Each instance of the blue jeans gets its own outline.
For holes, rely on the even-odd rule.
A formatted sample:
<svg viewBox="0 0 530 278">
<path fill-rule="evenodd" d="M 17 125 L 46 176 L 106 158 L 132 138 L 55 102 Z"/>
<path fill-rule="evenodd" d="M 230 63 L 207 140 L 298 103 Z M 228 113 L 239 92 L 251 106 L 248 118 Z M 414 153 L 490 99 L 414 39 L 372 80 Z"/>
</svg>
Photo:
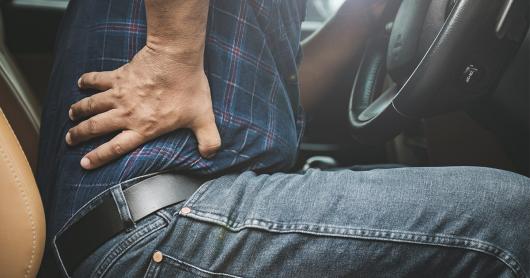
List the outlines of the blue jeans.
<svg viewBox="0 0 530 278">
<path fill-rule="evenodd" d="M 206 183 L 187 201 L 159 211 L 135 224 L 135 228 L 117 236 L 102 246 L 77 269 L 74 276 L 113 277 L 279 277 L 527 277 L 530 270 L 530 180 L 523 176 L 499 170 L 469 167 L 448 168 L 409 168 L 363 171 L 359 172 L 348 170 L 330 172 L 311 170 L 304 174 L 290 174 L 258 175 L 252 172 L 225 176 Z M 122 185 L 118 184 L 112 188 L 121 191 Z M 117 200 L 120 206 L 127 208 L 127 204 Z"/>
</svg>

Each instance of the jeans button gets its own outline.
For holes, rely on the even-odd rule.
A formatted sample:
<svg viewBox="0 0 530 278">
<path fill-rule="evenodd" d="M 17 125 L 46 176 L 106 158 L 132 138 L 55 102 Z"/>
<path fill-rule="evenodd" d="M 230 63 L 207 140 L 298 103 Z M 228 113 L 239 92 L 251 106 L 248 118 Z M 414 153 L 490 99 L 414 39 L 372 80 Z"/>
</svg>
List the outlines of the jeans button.
<svg viewBox="0 0 530 278">
<path fill-rule="evenodd" d="M 159 263 L 163 260 L 163 256 L 162 252 L 158 251 L 156 251 L 155 253 L 154 251 L 152 258 L 154 262 Z"/>
<path fill-rule="evenodd" d="M 180 212 L 181 215 L 186 215 L 190 213 L 191 211 L 192 210 L 188 207 L 185 207 L 181 209 Z"/>
</svg>

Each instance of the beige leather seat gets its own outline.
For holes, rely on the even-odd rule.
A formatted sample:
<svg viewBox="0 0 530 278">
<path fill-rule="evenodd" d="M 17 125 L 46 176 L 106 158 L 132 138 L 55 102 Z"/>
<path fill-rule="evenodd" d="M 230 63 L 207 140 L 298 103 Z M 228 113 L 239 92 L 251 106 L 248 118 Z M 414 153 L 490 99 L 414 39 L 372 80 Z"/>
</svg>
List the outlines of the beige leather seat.
<svg viewBox="0 0 530 278">
<path fill-rule="evenodd" d="M 35 167 L 37 155 L 38 135 L 40 120 L 40 107 L 19 72 L 10 54 L 5 46 L 2 31 L 2 20 L 0 16 L 0 277 L 34 277 L 38 272 L 43 254 L 45 239 L 45 224 L 43 207 L 36 183 L 28 159 Z M 13 125 L 13 130 L 9 124 Z"/>
<path fill-rule="evenodd" d="M 38 271 L 43 254 L 45 239 L 45 228 L 44 211 L 36 183 L 26 157 L 2 111 L 0 110 L 0 237 L 0 277 L 34 277 Z"/>
</svg>

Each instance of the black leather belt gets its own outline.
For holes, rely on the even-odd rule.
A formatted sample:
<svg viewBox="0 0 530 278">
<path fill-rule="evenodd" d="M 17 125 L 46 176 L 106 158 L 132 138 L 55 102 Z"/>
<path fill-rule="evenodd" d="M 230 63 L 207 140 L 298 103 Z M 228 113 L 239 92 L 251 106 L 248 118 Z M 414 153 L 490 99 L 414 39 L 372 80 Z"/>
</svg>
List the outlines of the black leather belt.
<svg viewBox="0 0 530 278">
<path fill-rule="evenodd" d="M 104 243 L 127 228 L 123 222 L 116 204 L 110 193 L 97 205 L 77 222 L 73 224 L 57 237 L 55 242 L 61 259 L 68 273 L 72 273 L 81 263 L 85 259 Z M 164 173 L 143 180 L 127 188 L 123 191 L 133 223 L 163 208 L 183 201 L 190 197 L 206 180 L 189 177 L 172 173 Z"/>
</svg>

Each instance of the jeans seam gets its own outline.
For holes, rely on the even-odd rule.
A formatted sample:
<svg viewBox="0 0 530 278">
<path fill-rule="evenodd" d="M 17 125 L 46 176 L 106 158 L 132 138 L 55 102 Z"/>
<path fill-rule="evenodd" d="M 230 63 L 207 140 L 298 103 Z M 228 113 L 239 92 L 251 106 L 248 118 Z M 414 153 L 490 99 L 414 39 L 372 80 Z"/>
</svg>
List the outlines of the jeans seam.
<svg viewBox="0 0 530 278">
<path fill-rule="evenodd" d="M 123 240 L 118 243 L 110 250 L 106 253 L 102 261 L 98 263 L 94 270 L 92 277 L 103 277 L 114 263 L 130 248 L 135 245 L 140 241 L 144 239 L 148 236 L 162 229 L 168 225 L 164 218 L 160 218 L 148 224 L 147 224 L 138 230 L 130 234 Z"/>
<path fill-rule="evenodd" d="M 156 277 L 158 274 L 159 268 L 160 270 L 159 264 L 155 262 L 151 259 L 146 272 L 143 277 L 146 278 L 152 277 Z"/>
<path fill-rule="evenodd" d="M 229 220 L 227 217 L 208 212 L 204 212 L 193 209 L 191 213 L 185 215 L 185 217 L 220 225 L 234 232 L 238 232 L 245 229 L 257 229 L 275 233 L 297 233 L 324 236 L 363 239 L 369 239 L 394 242 L 398 242 L 457 248 L 475 251 L 490 255 L 496 258 L 505 264 L 518 277 L 529 277 L 515 256 L 508 251 L 491 243 L 475 239 L 442 234 L 428 234 L 416 232 L 400 231 L 377 229 L 353 228 L 339 226 L 325 225 L 321 225 L 314 223 L 281 223 L 257 219 L 246 219 L 242 225 L 239 221 Z M 226 221 L 219 220 L 211 216 L 217 216 L 226 219 Z"/>
<path fill-rule="evenodd" d="M 168 223 L 170 223 L 171 222 L 175 215 L 173 215 L 170 213 L 165 210 L 167 209 L 162 209 L 154 213 L 156 214 L 162 218 Z"/>
<path fill-rule="evenodd" d="M 202 273 L 214 276 L 219 276 L 235 278 L 241 278 L 241 276 L 238 276 L 226 273 L 210 271 L 192 264 L 171 256 L 165 253 L 163 253 L 164 258 L 169 260 L 171 264 L 175 265 L 173 264 L 183 265 L 193 269 Z"/>
<path fill-rule="evenodd" d="M 186 200 L 183 206 L 184 207 L 188 207 L 197 202 L 203 195 L 209 187 L 213 182 L 215 180 L 211 180 L 204 183 L 193 193 L 191 197 Z M 178 211 L 172 216 L 177 216 L 175 215 L 180 214 L 180 211 Z"/>
</svg>

